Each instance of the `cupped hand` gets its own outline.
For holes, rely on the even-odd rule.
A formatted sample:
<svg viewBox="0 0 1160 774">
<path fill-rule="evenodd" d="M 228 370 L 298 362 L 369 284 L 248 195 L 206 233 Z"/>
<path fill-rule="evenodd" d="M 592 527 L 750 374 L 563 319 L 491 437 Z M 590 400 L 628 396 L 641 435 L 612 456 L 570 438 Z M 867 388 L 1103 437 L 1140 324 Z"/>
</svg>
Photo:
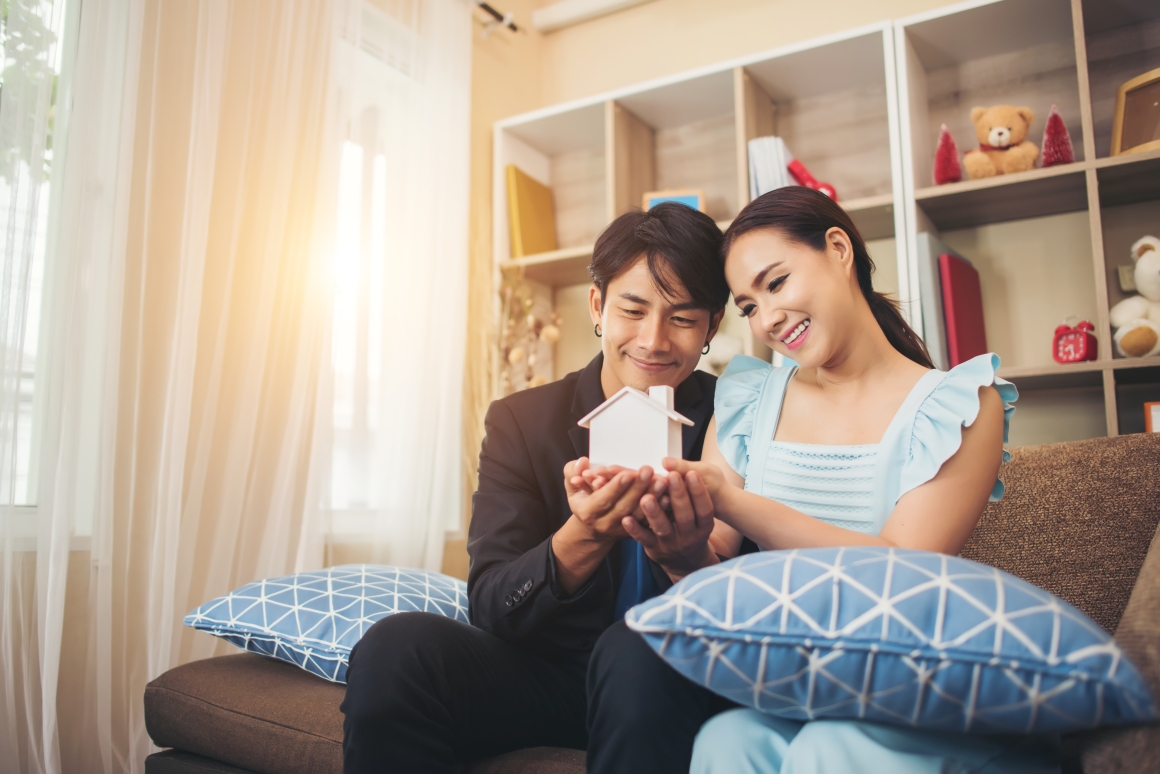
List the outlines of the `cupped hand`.
<svg viewBox="0 0 1160 774">
<path fill-rule="evenodd" d="M 566 465 L 564 471 L 565 483 L 568 500 L 573 515 L 593 540 L 618 540 L 626 536 L 622 523 L 624 517 L 630 517 L 639 504 L 641 498 L 648 490 L 654 479 L 652 468 L 646 466 L 637 471 L 624 469 L 614 470 L 602 469 L 605 475 L 585 476 L 592 471 L 588 458 L 583 457 Z"/>
<path fill-rule="evenodd" d="M 625 517 L 622 522 L 625 531 L 642 545 L 649 556 L 662 567 L 674 582 L 696 570 L 717 562 L 716 555 L 709 546 L 709 538 L 715 526 L 713 502 L 707 490 L 695 472 L 686 476 L 674 471 L 665 476 L 656 476 L 666 480 L 668 505 L 667 509 L 650 491 L 640 498 L 640 507 L 645 519 L 644 525 L 632 517 Z"/>
</svg>

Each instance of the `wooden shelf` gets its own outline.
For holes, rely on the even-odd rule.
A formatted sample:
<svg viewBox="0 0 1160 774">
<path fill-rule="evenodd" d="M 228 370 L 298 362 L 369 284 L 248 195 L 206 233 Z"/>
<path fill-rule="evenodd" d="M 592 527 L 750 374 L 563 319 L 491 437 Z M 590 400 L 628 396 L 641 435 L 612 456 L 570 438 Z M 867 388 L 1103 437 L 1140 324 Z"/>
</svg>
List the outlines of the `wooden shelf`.
<svg viewBox="0 0 1160 774">
<path fill-rule="evenodd" d="M 1010 368 L 1001 367 L 998 375 L 1024 389 L 1061 389 L 1079 387 L 1100 386 L 1103 381 L 1103 373 L 1109 371 L 1122 371 L 1153 367 L 1160 367 L 1160 356 L 1146 358 L 1125 358 L 1103 359 L 1070 364 L 1051 364 Z"/>
<path fill-rule="evenodd" d="M 922 210 L 939 230 L 950 230 L 1083 210 L 1088 206 L 1085 173 L 1088 163 L 1079 162 L 1071 164 L 1030 170 L 1020 173 L 917 189 L 914 196 Z"/>
<path fill-rule="evenodd" d="M 588 271 L 593 249 L 593 245 L 582 245 L 505 261 L 499 265 L 503 271 L 522 271 L 525 278 L 552 287 L 586 283 L 592 281 Z"/>
<path fill-rule="evenodd" d="M 1106 207 L 1128 204 L 1160 198 L 1160 150 L 1149 151 L 1099 159 L 1092 164 L 1098 178 L 1100 205 Z"/>
<path fill-rule="evenodd" d="M 843 207 L 850 215 L 865 241 L 886 238 L 895 236 L 894 217 L 894 196 L 890 193 L 840 202 Z"/>
</svg>

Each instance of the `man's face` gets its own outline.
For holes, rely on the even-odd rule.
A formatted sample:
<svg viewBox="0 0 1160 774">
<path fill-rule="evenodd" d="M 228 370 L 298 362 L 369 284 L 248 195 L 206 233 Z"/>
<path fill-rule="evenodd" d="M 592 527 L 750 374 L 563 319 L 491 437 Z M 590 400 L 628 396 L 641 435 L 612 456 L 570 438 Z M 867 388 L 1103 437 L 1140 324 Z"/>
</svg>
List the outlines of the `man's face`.
<svg viewBox="0 0 1160 774">
<path fill-rule="evenodd" d="M 723 312 L 712 315 L 705 309 L 697 308 L 688 292 L 675 276 L 670 274 L 666 279 L 674 292 L 674 297 L 666 297 L 655 284 L 650 274 L 645 257 L 641 256 L 626 270 L 609 282 L 603 301 L 596 285 L 590 291 L 590 311 L 594 324 L 601 325 L 604 365 L 601 376 L 605 394 L 609 397 L 626 385 L 645 391 L 653 385 L 677 386 L 691 374 L 700 359 L 702 349 L 715 333 Z"/>
</svg>

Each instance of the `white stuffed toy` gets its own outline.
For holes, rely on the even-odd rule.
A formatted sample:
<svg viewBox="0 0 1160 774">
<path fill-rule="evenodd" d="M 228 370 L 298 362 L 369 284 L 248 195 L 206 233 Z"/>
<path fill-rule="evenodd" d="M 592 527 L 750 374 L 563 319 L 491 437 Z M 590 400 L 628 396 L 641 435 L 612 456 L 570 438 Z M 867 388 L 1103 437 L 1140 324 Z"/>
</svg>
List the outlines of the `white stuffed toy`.
<svg viewBox="0 0 1160 774">
<path fill-rule="evenodd" d="M 1131 256 L 1135 263 L 1134 278 L 1139 295 L 1124 299 L 1110 309 L 1110 321 L 1115 331 L 1113 338 L 1117 352 L 1126 357 L 1146 357 L 1160 354 L 1160 240 L 1152 236 L 1144 236 L 1131 247 Z"/>
</svg>

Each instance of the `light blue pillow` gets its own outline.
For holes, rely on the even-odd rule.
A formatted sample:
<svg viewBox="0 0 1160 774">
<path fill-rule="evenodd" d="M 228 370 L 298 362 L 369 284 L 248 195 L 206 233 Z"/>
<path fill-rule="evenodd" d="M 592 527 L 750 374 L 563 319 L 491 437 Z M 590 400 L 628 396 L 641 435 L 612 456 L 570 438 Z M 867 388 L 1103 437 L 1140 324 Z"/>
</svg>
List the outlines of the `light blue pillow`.
<svg viewBox="0 0 1160 774">
<path fill-rule="evenodd" d="M 351 649 L 374 622 L 396 613 L 418 611 L 434 613 L 469 624 L 466 583 L 432 571 L 376 565 L 343 565 L 321 570 L 256 581 L 200 606 L 185 617 L 184 624 L 220 637 L 245 650 L 284 660 L 328 680 L 344 684 Z"/>
<path fill-rule="evenodd" d="M 749 554 L 689 575 L 664 594 L 630 609 L 625 619 L 675 670 L 731 700 L 781 717 L 799 720 L 860 719 L 913 727 L 966 732 L 1059 732 L 1157 719 L 1156 708 L 1143 680 L 1106 631 L 1067 602 L 1012 575 L 966 559 L 921 551 L 873 547 L 807 549 Z"/>
</svg>

